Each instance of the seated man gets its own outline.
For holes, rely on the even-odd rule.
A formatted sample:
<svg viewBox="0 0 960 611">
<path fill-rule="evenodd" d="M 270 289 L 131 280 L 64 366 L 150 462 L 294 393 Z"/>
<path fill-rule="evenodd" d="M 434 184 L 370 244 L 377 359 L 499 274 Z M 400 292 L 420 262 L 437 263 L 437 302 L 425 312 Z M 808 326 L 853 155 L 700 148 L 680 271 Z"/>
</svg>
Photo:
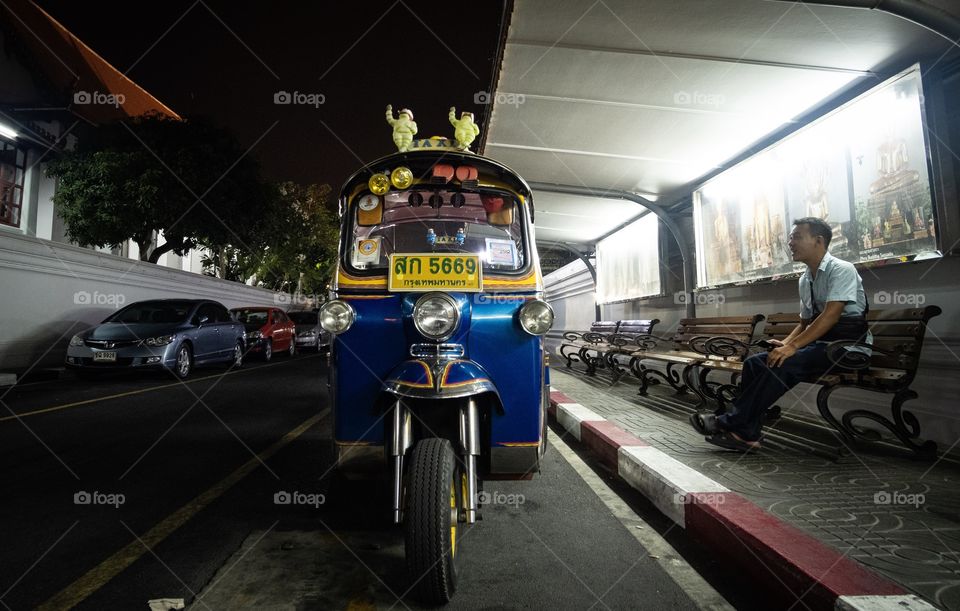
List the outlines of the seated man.
<svg viewBox="0 0 960 611">
<path fill-rule="evenodd" d="M 722 447 L 744 451 L 760 448 L 762 416 L 781 395 L 806 378 L 824 374 L 833 367 L 825 351 L 829 342 L 842 339 L 856 340 L 868 344 L 872 342 L 865 316 L 869 309 L 861 279 L 853 264 L 834 257 L 827 251 L 832 235 L 831 227 L 820 218 L 808 217 L 795 220 L 793 230 L 789 237 L 789 246 L 794 260 L 807 265 L 799 280 L 801 308 L 799 325 L 782 341 L 770 340 L 775 347 L 771 351 L 752 355 L 744 361 L 741 382 L 741 393 L 733 402 L 733 410 L 722 415 L 694 414 L 690 419 L 695 429 L 707 436 L 705 441 Z M 847 349 L 867 350 L 861 346 Z"/>
</svg>

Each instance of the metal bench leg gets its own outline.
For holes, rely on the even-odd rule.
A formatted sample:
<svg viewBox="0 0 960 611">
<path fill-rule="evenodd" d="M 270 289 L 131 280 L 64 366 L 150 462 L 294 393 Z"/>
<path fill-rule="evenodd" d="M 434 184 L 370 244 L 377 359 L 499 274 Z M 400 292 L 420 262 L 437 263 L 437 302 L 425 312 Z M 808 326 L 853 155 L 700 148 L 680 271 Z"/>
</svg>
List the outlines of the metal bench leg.
<svg viewBox="0 0 960 611">
<path fill-rule="evenodd" d="M 684 391 L 690 389 L 698 396 L 698 401 L 694 408 L 698 411 L 707 404 L 707 398 L 703 391 L 696 382 L 697 376 L 696 371 L 700 366 L 696 363 L 692 363 L 685 366 L 682 372 L 681 377 L 684 382 Z"/>
<path fill-rule="evenodd" d="M 847 411 L 838 422 L 829 409 L 828 400 L 833 391 L 842 386 L 825 386 L 818 392 L 817 405 L 822 417 L 841 433 L 845 440 L 856 444 L 859 440 L 876 441 L 881 439 L 880 433 L 872 429 L 858 427 L 853 423 L 857 419 L 866 419 L 878 424 L 889 431 L 908 449 L 923 458 L 935 458 L 938 445 L 933 440 L 919 441 L 920 427 L 919 422 L 912 413 L 903 409 L 903 404 L 907 401 L 917 398 L 917 393 L 907 388 L 902 389 L 895 394 L 891 403 L 892 421 L 884 416 L 871 411 L 860 409 Z"/>
<path fill-rule="evenodd" d="M 580 361 L 575 354 L 569 354 L 564 351 L 565 348 L 574 348 L 576 347 L 571 345 L 565 344 L 561 344 L 559 351 L 560 356 L 566 360 L 566 367 L 571 369 L 573 361 Z"/>
<path fill-rule="evenodd" d="M 612 385 L 616 385 L 627 372 L 627 368 L 624 368 L 616 358 L 620 353 L 615 350 L 612 350 L 606 354 L 606 363 L 611 372 L 612 380 Z"/>
<path fill-rule="evenodd" d="M 596 371 L 596 366 L 593 358 L 589 354 L 589 348 L 584 347 L 578 353 L 582 362 L 584 363 L 587 368 L 587 374 L 591 376 L 595 375 Z"/>
</svg>

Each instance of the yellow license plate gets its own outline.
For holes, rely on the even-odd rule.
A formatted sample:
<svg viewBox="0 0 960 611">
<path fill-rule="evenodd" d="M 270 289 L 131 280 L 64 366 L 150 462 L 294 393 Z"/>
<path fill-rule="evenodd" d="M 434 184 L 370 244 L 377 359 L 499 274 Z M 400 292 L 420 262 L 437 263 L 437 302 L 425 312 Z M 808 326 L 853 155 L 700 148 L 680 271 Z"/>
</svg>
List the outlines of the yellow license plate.
<svg viewBox="0 0 960 611">
<path fill-rule="evenodd" d="M 397 292 L 438 290 L 447 291 L 478 292 L 482 290 L 482 268 L 480 257 L 474 254 L 392 254 L 389 267 L 388 290 Z"/>
</svg>

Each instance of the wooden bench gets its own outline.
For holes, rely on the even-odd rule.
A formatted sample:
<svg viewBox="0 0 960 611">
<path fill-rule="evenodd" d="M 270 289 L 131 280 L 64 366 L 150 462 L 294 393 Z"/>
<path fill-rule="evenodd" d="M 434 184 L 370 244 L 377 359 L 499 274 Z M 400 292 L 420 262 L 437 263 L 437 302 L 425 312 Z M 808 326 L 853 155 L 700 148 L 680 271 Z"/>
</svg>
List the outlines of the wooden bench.
<svg viewBox="0 0 960 611">
<path fill-rule="evenodd" d="M 574 362 L 583 362 L 587 369 L 587 374 L 594 375 L 596 368 L 596 359 L 590 356 L 590 351 L 599 352 L 601 346 L 605 345 L 609 335 L 616 333 L 620 321 L 596 321 L 591 324 L 589 331 L 564 331 L 563 340 L 558 351 L 559 355 L 566 360 L 566 367 L 570 368 Z"/>
<path fill-rule="evenodd" d="M 928 321 L 943 312 L 937 305 L 916 308 L 871 310 L 866 316 L 873 338 L 871 354 L 847 350 L 848 347 L 865 344 L 847 340 L 832 341 L 828 347 L 828 356 L 837 368 L 824 375 L 807 381 L 821 385 L 816 399 L 819 414 L 850 443 L 880 441 L 880 432 L 874 429 L 857 426 L 856 420 L 869 421 L 886 429 L 908 449 L 925 458 L 936 457 L 937 444 L 931 440 L 920 441 L 920 425 L 916 417 L 910 412 L 903 409 L 904 402 L 918 398 L 918 394 L 909 388 L 916 376 Z M 848 410 L 838 419 L 831 410 L 829 403 L 830 396 L 837 390 L 846 387 L 893 395 L 890 404 L 892 419 L 878 413 L 864 409 Z M 789 333 L 787 326 L 795 326 L 799 320 L 798 315 L 774 315 L 775 324 L 766 333 L 779 339 Z"/>
<path fill-rule="evenodd" d="M 628 354 L 642 345 L 644 338 L 649 337 L 659 319 L 645 320 L 601 321 L 593 322 L 589 331 L 568 331 L 563 334 L 564 341 L 559 348 L 559 353 L 566 361 L 567 368 L 571 367 L 573 362 L 584 362 L 588 375 L 594 375 L 598 369 L 611 369 L 615 383 L 625 371 L 612 357 L 618 354 Z"/>
<path fill-rule="evenodd" d="M 622 376 L 628 373 L 629 369 L 621 363 L 618 357 L 628 357 L 638 350 L 653 347 L 655 340 L 651 339 L 654 328 L 660 321 L 656 319 L 634 319 L 619 321 L 617 331 L 607 337 L 607 345 L 603 359 L 606 367 L 611 373 L 615 385 Z"/>
<path fill-rule="evenodd" d="M 668 339 L 651 337 L 643 348 L 630 354 L 629 368 L 640 381 L 639 394 L 646 395 L 650 385 L 665 381 L 680 394 L 692 389 L 699 397 L 698 408 L 707 402 L 708 395 L 703 394 L 694 376 L 697 367 L 706 361 L 731 361 L 740 362 L 749 352 L 745 349 L 734 349 L 738 344 L 748 345 L 752 340 L 756 325 L 765 318 L 761 315 L 740 316 L 682 319 L 674 335 Z M 645 366 L 644 361 L 653 361 L 665 364 L 665 373 Z M 729 340 L 730 354 L 724 356 L 720 355 L 725 340 Z M 708 341 L 713 347 L 714 355 L 705 347 Z"/>
<path fill-rule="evenodd" d="M 915 377 L 928 321 L 943 312 L 937 305 L 918 308 L 871 310 L 866 317 L 874 340 L 869 354 L 846 350 L 852 346 L 864 344 L 850 340 L 831 341 L 826 350 L 834 368 L 826 374 L 805 381 L 822 386 L 816 396 L 819 414 L 850 444 L 865 441 L 873 442 L 882 439 L 877 429 L 857 426 L 855 420 L 870 421 L 888 430 L 906 447 L 918 455 L 927 458 L 936 456 L 936 442 L 919 440 L 920 424 L 912 413 L 903 409 L 903 403 L 918 396 L 910 387 Z M 846 387 L 893 395 L 891 402 L 891 419 L 881 414 L 865 409 L 848 410 L 838 419 L 830 408 L 829 400 L 834 391 Z M 791 333 L 800 320 L 798 314 L 779 313 L 767 316 L 762 338 L 782 340 Z M 738 390 L 738 376 L 731 379 L 731 383 L 713 386 L 705 382 L 701 385 L 720 403 L 720 411 L 724 410 L 726 401 L 736 396 Z M 736 365 L 728 361 L 721 363 L 709 360 L 704 362 L 704 369 L 714 367 L 736 372 Z M 723 352 L 724 342 L 704 342 L 704 349 L 710 352 Z M 771 406 L 769 418 L 775 418 L 781 411 L 779 406 Z"/>
</svg>

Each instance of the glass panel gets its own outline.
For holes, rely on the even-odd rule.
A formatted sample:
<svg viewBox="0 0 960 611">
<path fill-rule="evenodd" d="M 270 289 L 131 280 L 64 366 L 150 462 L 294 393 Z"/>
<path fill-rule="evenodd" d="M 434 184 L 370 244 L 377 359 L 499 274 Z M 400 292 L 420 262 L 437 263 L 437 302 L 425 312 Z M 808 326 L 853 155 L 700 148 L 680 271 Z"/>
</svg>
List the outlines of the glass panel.
<svg viewBox="0 0 960 611">
<path fill-rule="evenodd" d="M 497 192 L 467 193 L 445 190 L 418 189 L 407 191 L 392 191 L 382 198 L 383 215 L 380 223 L 368 226 L 360 225 L 357 218 L 361 208 L 354 205 L 348 260 L 355 269 L 385 269 L 392 253 L 474 253 L 479 254 L 486 270 L 514 271 L 523 268 L 526 257 L 520 206 L 512 196 Z"/>
<path fill-rule="evenodd" d="M 804 267 L 794 262 L 786 240 L 794 220 L 813 216 L 825 220 L 834 231 L 828 248 L 833 255 L 856 264 L 882 260 L 890 262 L 937 257 L 935 213 L 928 171 L 920 69 L 916 66 L 710 180 L 693 194 L 699 287 L 709 287 L 798 274 Z"/>
</svg>

